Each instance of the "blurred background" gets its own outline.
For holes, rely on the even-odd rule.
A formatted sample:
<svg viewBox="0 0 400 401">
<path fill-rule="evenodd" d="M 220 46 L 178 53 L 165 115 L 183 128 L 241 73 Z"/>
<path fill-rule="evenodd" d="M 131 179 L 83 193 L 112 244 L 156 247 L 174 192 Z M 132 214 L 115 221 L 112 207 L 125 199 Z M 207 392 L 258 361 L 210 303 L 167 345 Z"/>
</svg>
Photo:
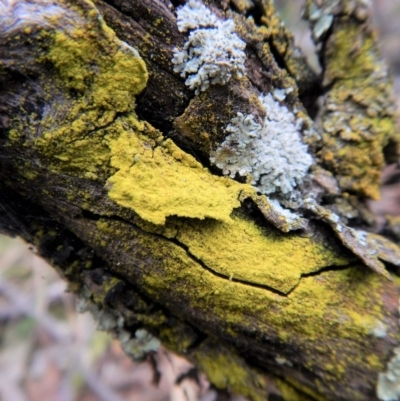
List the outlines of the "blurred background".
<svg viewBox="0 0 400 401">
<path fill-rule="evenodd" d="M 46 262 L 35 255 L 26 243 L 19 239 L 13 239 L 0 235 L 0 401 L 212 401 L 244 401 L 244 398 L 219 392 L 212 388 L 202 375 L 197 381 L 188 377 L 182 379 L 191 368 L 189 363 L 161 348 L 155 357 L 158 368 L 162 372 L 160 382 L 155 385 L 152 366 L 149 360 L 136 364 L 125 356 L 118 343 L 107 333 L 96 331 L 96 324 L 88 313 L 80 314 L 76 312 L 76 301 L 73 295 L 65 292 L 66 285 Z M 372 4 L 375 23 L 381 39 L 381 49 L 393 73 L 395 93 L 398 105 L 400 105 L 400 0 L 373 0 Z M 318 69 L 318 64 L 313 53 L 313 47 L 306 24 L 300 20 L 302 0 L 274 0 L 287 27 L 295 32 L 297 44 L 309 55 L 310 63 Z M 389 179 L 400 172 L 392 166 L 385 170 L 383 181 L 393 183 L 382 187 L 382 201 L 371 203 L 371 208 L 378 214 L 383 215 L 387 213 L 400 215 L 400 186 Z"/>
</svg>

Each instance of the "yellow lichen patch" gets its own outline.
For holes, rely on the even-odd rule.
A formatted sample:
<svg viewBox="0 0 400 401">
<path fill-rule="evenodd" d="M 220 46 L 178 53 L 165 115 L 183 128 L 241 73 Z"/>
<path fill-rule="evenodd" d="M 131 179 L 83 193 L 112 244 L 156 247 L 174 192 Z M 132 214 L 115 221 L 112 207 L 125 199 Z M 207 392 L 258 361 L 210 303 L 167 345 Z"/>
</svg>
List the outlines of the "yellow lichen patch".
<svg viewBox="0 0 400 401">
<path fill-rule="evenodd" d="M 375 304 L 368 297 L 373 288 L 378 287 L 382 285 L 381 279 L 375 280 L 376 275 L 372 273 L 367 274 L 357 269 L 348 269 L 341 272 L 327 273 L 329 279 L 325 279 L 325 275 L 303 278 L 298 286 L 288 297 L 289 302 L 282 302 L 283 310 L 283 319 L 287 324 L 300 323 L 301 321 L 324 320 L 331 331 L 340 331 L 346 327 L 345 331 L 339 335 L 350 338 L 362 334 L 366 335 L 373 333 L 374 329 L 380 325 L 379 319 L 375 317 L 381 313 L 381 303 Z M 308 326 L 303 329 L 314 338 L 316 327 Z M 345 295 L 339 295 L 338 291 L 342 291 L 346 294 L 351 287 L 352 299 Z M 362 279 L 357 283 L 357 279 Z"/>
<path fill-rule="evenodd" d="M 263 375 L 249 368 L 244 360 L 235 354 L 233 350 L 227 349 L 221 349 L 217 353 L 213 348 L 212 352 L 207 352 L 207 347 L 203 347 L 195 354 L 196 364 L 201 370 L 206 373 L 210 381 L 219 389 L 226 389 L 243 395 L 250 398 L 253 401 L 264 401 L 267 393 L 265 387 L 266 383 Z"/>
<path fill-rule="evenodd" d="M 68 33 L 56 32 L 50 50 L 44 58 L 52 63 L 60 78 L 61 84 L 78 92 L 80 96 L 71 98 L 65 110 L 57 110 L 58 115 L 45 116 L 42 121 L 43 135 L 35 141 L 36 148 L 51 158 L 48 162 L 51 170 L 95 180 L 108 178 L 109 197 L 120 205 L 134 210 L 145 220 L 157 224 L 164 224 L 166 216 L 175 215 L 203 219 L 207 217 L 229 222 L 232 209 L 240 206 L 238 199 L 242 185 L 227 178 L 214 177 L 193 158 L 182 151 L 170 139 L 161 144 L 162 137 L 140 134 L 145 126 L 136 119 L 134 112 L 134 96 L 142 90 L 147 81 L 147 73 L 143 62 L 134 50 L 111 40 L 108 31 L 76 28 Z M 117 113 L 131 112 L 125 116 L 116 118 Z"/>
<path fill-rule="evenodd" d="M 62 127 L 57 133 L 53 131 L 56 135 L 64 133 L 66 134 L 65 138 L 57 141 L 57 145 L 52 149 L 47 146 L 52 144 L 54 138 L 48 140 L 41 138 L 36 141 L 37 148 L 46 152 L 53 152 L 52 158 L 49 164 L 50 169 L 54 172 L 59 172 L 68 173 L 69 175 L 76 176 L 93 180 L 101 179 L 105 175 L 107 175 L 109 156 L 110 151 L 108 147 L 106 138 L 102 138 L 101 134 L 106 134 L 99 130 L 97 135 L 91 138 L 84 138 L 68 143 L 68 128 Z M 56 146 L 63 144 L 64 146 Z"/>
<path fill-rule="evenodd" d="M 375 199 L 379 198 L 380 173 L 385 163 L 384 149 L 391 140 L 394 144 L 399 141 L 395 137 L 396 131 L 391 96 L 390 82 L 387 69 L 380 57 L 375 40 L 374 34 L 353 22 L 344 21 L 336 24 L 326 47 L 324 80 L 326 85 L 332 85 L 325 100 L 325 109 L 322 113 L 323 137 L 323 147 L 320 153 L 322 163 L 335 175 L 342 190 L 349 191 L 357 194 Z"/>
<path fill-rule="evenodd" d="M 108 143 L 118 136 L 121 130 L 140 130 L 141 126 L 134 113 L 135 97 L 146 85 L 148 76 L 145 64 L 135 49 L 120 41 L 105 24 L 92 3 L 87 1 L 84 8 L 77 11 L 76 24 L 72 27 L 66 23 L 65 31 L 59 30 L 44 32 L 37 47 L 43 50 L 38 57 L 38 62 L 54 67 L 48 69 L 51 83 L 49 94 L 58 98 L 56 102 L 46 98 L 48 105 L 45 109 L 40 124 L 41 135 L 32 135 L 33 146 L 45 157 L 44 164 L 53 172 L 61 172 L 74 176 L 95 180 L 105 180 L 110 173 L 109 159 L 111 154 Z M 48 85 L 46 76 L 42 77 L 44 88 Z M 116 117 L 123 113 L 125 118 L 121 121 Z M 14 134 L 13 140 L 19 140 L 19 136 Z"/>
<path fill-rule="evenodd" d="M 269 287 L 286 294 L 297 285 L 302 274 L 309 273 L 320 270 L 322 266 L 337 265 L 344 265 L 348 263 L 347 259 L 339 255 L 326 245 L 320 244 L 308 238 L 302 238 L 295 234 L 283 234 L 272 227 L 266 228 L 258 227 L 255 223 L 240 216 L 233 216 L 233 224 L 225 224 L 209 220 L 202 222 L 193 222 L 183 221 L 177 222 L 177 239 L 188 248 L 190 253 L 203 262 L 213 271 L 226 277 L 232 279 Z"/>
<path fill-rule="evenodd" d="M 333 55 L 326 66 L 325 70 L 331 80 L 338 79 L 342 79 L 346 77 L 357 79 L 369 77 L 376 70 L 377 66 L 375 65 L 377 52 L 374 36 L 370 34 L 360 36 L 366 33 L 361 31 L 356 23 L 344 23 L 335 31 L 335 35 L 332 39 L 331 48 L 328 55 Z M 335 53 L 337 57 L 332 57 Z"/>
<path fill-rule="evenodd" d="M 107 180 L 110 187 L 109 194 L 110 198 L 120 205 L 134 210 L 143 219 L 155 224 L 164 224 L 168 216 L 177 216 L 203 219 L 207 217 L 226 222 L 230 222 L 230 215 L 233 209 L 241 206 L 238 197 L 243 185 L 227 178 L 215 177 L 191 156 L 184 152 L 169 140 L 153 148 L 154 144 L 138 137 L 131 136 L 125 132 L 110 144 L 112 156 L 110 164 L 119 171 Z"/>
<path fill-rule="evenodd" d="M 58 31 L 54 33 L 53 43 L 44 58 L 52 63 L 57 70 L 64 85 L 83 93 L 89 88 L 92 93 L 89 101 L 100 107 L 120 112 L 133 109 L 132 98 L 144 89 L 147 79 L 147 73 L 145 65 L 136 50 L 118 40 L 109 28 L 100 20 L 96 27 L 88 26 L 80 26 L 69 32 Z"/>
<path fill-rule="evenodd" d="M 187 251 L 187 247 L 163 237 L 161 231 L 155 236 L 126 223 L 101 219 L 102 224 L 98 226 L 101 236 L 94 240 L 111 242 L 123 261 L 127 256 L 130 260 L 115 267 L 118 273 L 140 284 L 142 289 L 155 301 L 167 300 L 167 306 L 175 316 L 185 320 L 185 309 L 190 308 L 202 322 L 204 332 L 213 335 L 215 330 L 215 319 L 220 319 L 218 330 L 233 339 L 238 335 L 257 332 L 280 338 L 289 347 L 301 348 L 301 352 L 284 356 L 288 361 L 294 364 L 307 361 L 307 369 L 320 372 L 322 360 L 326 363 L 324 382 L 333 386 L 361 365 L 374 371 L 379 360 L 369 358 L 367 347 L 371 349 L 381 341 L 382 325 L 388 312 L 382 307 L 382 296 L 387 290 L 387 282 L 378 275 L 369 272 L 362 266 L 352 266 L 347 269 L 328 271 L 302 278 L 296 288 L 287 296 L 281 295 L 255 284 L 240 282 L 215 274 L 205 263 L 201 263 Z M 260 265 L 265 258 L 264 253 L 259 253 L 242 268 L 251 270 L 253 263 Z M 179 231 L 183 231 L 182 218 L 167 219 L 167 224 L 175 225 Z M 243 228 L 234 215 L 235 224 L 213 223 L 227 229 L 237 224 Z M 197 232 L 196 224 L 206 230 L 208 220 L 193 224 L 192 229 Z M 236 238 L 232 242 L 231 253 L 238 253 Z M 231 233 L 228 229 L 223 243 L 228 243 Z M 332 348 L 341 350 L 340 357 L 332 353 Z M 225 381 L 224 375 L 216 377 L 216 383 Z M 208 234 L 210 242 L 215 231 L 209 229 Z M 387 328 L 388 334 L 393 335 L 393 328 Z M 214 239 L 217 244 L 222 240 L 220 236 Z M 214 260 L 220 256 L 215 252 Z M 259 344 L 260 338 L 253 338 Z M 320 267 L 328 266 L 328 261 Z M 208 321 L 214 322 L 210 327 Z"/>
<path fill-rule="evenodd" d="M 243 283 L 216 275 L 212 270 L 201 264 L 186 251 L 185 247 L 158 236 L 132 229 L 130 225 L 122 226 L 115 222 L 100 220 L 98 225 L 101 235 L 99 241 L 112 241 L 115 234 L 114 226 L 118 224 L 122 236 L 129 235 L 133 236 L 131 241 L 124 241 L 130 244 L 128 249 L 121 249 L 121 252 L 130 252 L 133 258 L 144 260 L 151 257 L 153 261 L 153 268 L 143 268 L 140 274 L 143 287 L 156 301 L 165 292 L 173 291 L 177 299 L 207 313 L 211 312 L 222 317 L 227 324 L 252 324 L 254 318 L 261 330 L 264 325 L 278 331 L 282 337 L 294 335 L 302 337 L 308 341 L 319 340 L 323 345 L 323 337 L 356 338 L 368 335 L 381 324 L 377 316 L 382 316 L 381 303 L 370 294 L 378 294 L 385 281 L 378 275 L 368 272 L 362 267 L 353 267 L 339 271 L 331 271 L 308 277 L 303 277 L 295 289 L 287 296 L 279 295 L 254 283 Z M 242 267 L 250 271 L 253 263 L 261 266 L 266 256 L 262 253 L 256 253 L 246 266 L 242 260 Z M 235 224 L 229 225 L 218 222 L 213 223 L 227 229 L 238 225 L 242 231 L 245 225 L 235 220 Z M 196 238 L 200 241 L 211 241 L 216 232 L 210 228 L 206 234 L 210 239 Z M 238 243 L 231 240 L 231 253 L 238 253 Z M 231 233 L 228 229 L 222 248 L 229 242 Z M 253 238 L 254 242 L 263 240 L 260 232 Z M 129 276 L 132 272 L 122 267 L 121 273 Z M 206 229 L 209 224 L 205 221 L 197 223 Z M 328 266 L 332 261 L 321 262 L 321 268 Z M 217 245 L 222 240 L 220 236 L 214 239 Z M 214 261 L 220 256 L 214 249 Z M 321 332 L 321 327 L 329 328 L 328 332 Z M 251 232 L 254 228 L 250 225 L 246 228 Z M 274 242 L 267 238 L 271 247 Z M 194 236 L 201 237 L 195 231 Z M 191 229 L 196 231 L 194 224 Z M 175 311 L 179 316 L 181 311 Z M 213 263 L 210 258 L 207 262 Z"/>
</svg>

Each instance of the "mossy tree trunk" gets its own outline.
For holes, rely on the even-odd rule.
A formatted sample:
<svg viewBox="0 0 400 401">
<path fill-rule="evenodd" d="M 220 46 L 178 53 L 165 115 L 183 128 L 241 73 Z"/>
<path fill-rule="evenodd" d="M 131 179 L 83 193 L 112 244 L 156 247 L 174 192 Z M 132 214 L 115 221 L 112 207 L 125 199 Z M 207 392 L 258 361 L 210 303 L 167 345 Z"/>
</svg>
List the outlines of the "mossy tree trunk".
<svg viewBox="0 0 400 401">
<path fill-rule="evenodd" d="M 391 218 L 380 232 L 374 232 L 374 218 L 363 204 L 368 197 L 378 197 L 380 170 L 399 157 L 388 75 L 378 53 L 365 1 L 307 1 L 306 13 L 318 45 L 323 71 L 319 76 L 310 69 L 268 0 L 208 1 L 207 8 L 219 21 L 233 19 L 236 33 L 245 44 L 245 74 L 233 74 L 225 84 L 210 85 L 198 94 L 189 88 L 171 60 L 187 43 L 189 33 L 178 30 L 176 14 L 186 2 L 162 0 L 112 0 L 20 1 L 0 2 L 0 230 L 24 238 L 63 275 L 86 309 L 90 309 L 104 328 L 118 335 L 127 352 L 137 358 L 155 349 L 158 338 L 164 345 L 194 362 L 216 386 L 243 394 L 253 400 L 265 400 L 272 395 L 281 400 L 400 400 L 398 365 L 400 281 L 395 275 L 400 253 L 396 243 L 399 222 Z M 282 190 L 263 194 L 249 176 L 226 177 L 213 161 L 220 147 L 234 154 L 237 143 L 226 141 L 238 112 L 260 127 L 267 121 L 283 131 L 286 126 L 263 105 L 260 94 L 271 94 L 270 101 L 296 129 L 313 162 L 303 181 L 294 182 L 295 197 Z"/>
</svg>

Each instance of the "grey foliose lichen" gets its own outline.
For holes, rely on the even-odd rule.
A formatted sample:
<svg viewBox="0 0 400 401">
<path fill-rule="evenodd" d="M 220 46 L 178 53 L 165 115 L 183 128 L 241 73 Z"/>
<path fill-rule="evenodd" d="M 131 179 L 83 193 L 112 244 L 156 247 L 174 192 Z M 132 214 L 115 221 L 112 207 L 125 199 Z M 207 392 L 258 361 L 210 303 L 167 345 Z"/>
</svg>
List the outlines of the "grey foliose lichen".
<svg viewBox="0 0 400 401">
<path fill-rule="evenodd" d="M 239 112 L 231 121 L 225 130 L 229 134 L 217 149 L 211 153 L 210 161 L 222 170 L 224 175 L 229 175 L 233 178 L 237 175 L 250 177 L 251 183 L 260 192 L 265 195 L 276 193 L 287 195 L 291 193 L 298 184 L 302 183 L 313 160 L 307 150 L 307 146 L 301 142 L 300 132 L 302 121 L 296 119 L 295 115 L 273 98 L 271 94 L 259 96 L 260 100 L 266 111 L 266 116 L 262 124 L 257 123 L 253 115 L 245 115 Z"/>
<path fill-rule="evenodd" d="M 182 32 L 191 31 L 182 51 L 175 47 L 173 57 L 174 71 L 187 78 L 185 82 L 197 94 L 207 89 L 210 85 L 218 84 L 225 85 L 233 75 L 240 77 L 244 75 L 246 55 L 244 49 L 246 45 L 235 32 L 235 25 L 233 20 L 229 19 L 221 21 L 205 6 L 197 0 L 190 0 L 184 6 L 177 11 L 178 21 L 177 20 L 178 29 Z"/>
<path fill-rule="evenodd" d="M 213 14 L 209 8 L 199 1 L 195 0 L 189 0 L 186 4 L 177 11 L 177 25 L 180 32 L 185 32 L 203 27 L 214 27 L 217 25 L 218 21 L 217 17 Z"/>
</svg>

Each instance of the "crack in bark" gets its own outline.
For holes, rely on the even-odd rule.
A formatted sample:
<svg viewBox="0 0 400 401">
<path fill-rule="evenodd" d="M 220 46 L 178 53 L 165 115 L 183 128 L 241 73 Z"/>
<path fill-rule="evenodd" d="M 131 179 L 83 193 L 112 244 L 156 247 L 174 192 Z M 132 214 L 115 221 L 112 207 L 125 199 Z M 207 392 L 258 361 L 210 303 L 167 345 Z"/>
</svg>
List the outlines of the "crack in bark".
<svg viewBox="0 0 400 401">
<path fill-rule="evenodd" d="M 285 297 L 289 296 L 299 286 L 302 278 L 312 277 L 328 271 L 338 271 L 347 269 L 350 265 L 350 263 L 342 266 L 336 266 L 334 265 L 323 267 L 314 272 L 301 274 L 297 284 L 286 293 L 278 290 L 270 286 L 265 285 L 234 278 L 233 275 L 229 277 L 217 272 L 206 264 L 206 263 L 196 256 L 190 251 L 190 247 L 176 238 L 179 234 L 178 231 L 174 238 L 165 237 L 164 235 L 145 230 L 132 222 L 117 215 L 103 215 L 92 212 L 88 210 L 82 209 L 83 211 L 84 217 L 96 221 L 103 219 L 121 222 L 130 225 L 136 230 L 143 233 L 149 234 L 159 239 L 169 241 L 185 251 L 185 252 L 194 262 L 213 275 L 222 279 L 227 280 L 228 283 L 233 282 L 252 287 L 268 291 L 280 296 Z"/>
</svg>

